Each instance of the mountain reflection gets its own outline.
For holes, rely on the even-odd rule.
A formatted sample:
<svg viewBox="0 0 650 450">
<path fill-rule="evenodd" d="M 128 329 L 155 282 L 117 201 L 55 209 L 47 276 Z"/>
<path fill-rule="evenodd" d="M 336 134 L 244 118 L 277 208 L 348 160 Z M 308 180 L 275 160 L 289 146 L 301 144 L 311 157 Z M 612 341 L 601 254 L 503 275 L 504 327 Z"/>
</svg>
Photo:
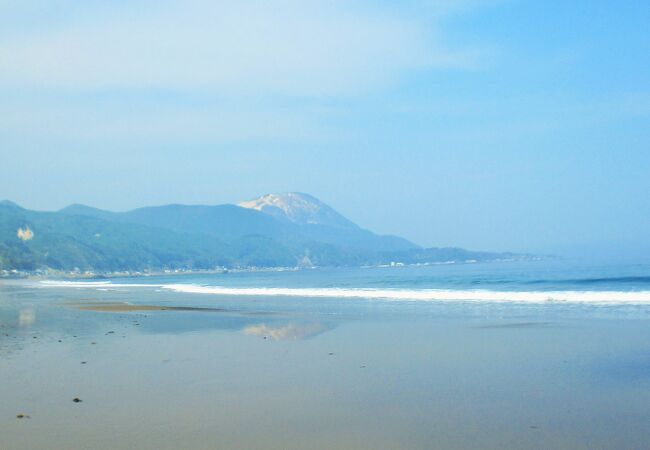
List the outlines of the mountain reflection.
<svg viewBox="0 0 650 450">
<path fill-rule="evenodd" d="M 27 328 L 31 327 L 34 323 L 36 317 L 35 310 L 30 308 L 31 309 L 20 309 L 19 314 L 18 323 L 21 328 Z"/>
<path fill-rule="evenodd" d="M 295 340 L 306 339 L 324 332 L 328 330 L 329 328 L 320 323 L 298 324 L 291 323 L 280 326 L 270 326 L 264 323 L 244 327 L 244 333 L 248 335 L 270 338 L 274 340 Z"/>
</svg>

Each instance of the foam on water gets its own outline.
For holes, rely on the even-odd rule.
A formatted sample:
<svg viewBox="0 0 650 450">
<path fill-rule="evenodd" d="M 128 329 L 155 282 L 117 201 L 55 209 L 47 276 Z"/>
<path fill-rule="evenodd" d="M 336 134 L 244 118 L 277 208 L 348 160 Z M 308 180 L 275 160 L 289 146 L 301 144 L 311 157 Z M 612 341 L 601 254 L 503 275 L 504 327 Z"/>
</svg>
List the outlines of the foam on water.
<svg viewBox="0 0 650 450">
<path fill-rule="evenodd" d="M 97 290 L 104 290 L 108 287 L 115 288 L 157 288 L 182 293 L 222 296 L 237 296 L 260 297 L 268 296 L 285 297 L 373 299 L 395 301 L 468 302 L 513 303 L 527 303 L 531 304 L 550 303 L 563 303 L 617 305 L 650 305 L 650 291 L 579 291 L 575 290 L 557 291 L 512 291 L 433 289 L 381 289 L 359 288 L 310 288 L 246 287 L 238 288 L 192 284 L 114 284 L 106 281 L 94 282 L 45 281 L 40 284 L 49 287 L 93 288 Z"/>
</svg>

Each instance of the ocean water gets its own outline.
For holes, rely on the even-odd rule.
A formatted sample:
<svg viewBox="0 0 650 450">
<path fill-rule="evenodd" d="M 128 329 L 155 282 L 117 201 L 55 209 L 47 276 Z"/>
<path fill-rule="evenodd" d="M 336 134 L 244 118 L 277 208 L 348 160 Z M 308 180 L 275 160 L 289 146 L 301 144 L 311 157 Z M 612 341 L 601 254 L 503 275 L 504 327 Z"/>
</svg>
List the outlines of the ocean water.
<svg viewBox="0 0 650 450">
<path fill-rule="evenodd" d="M 276 308 L 310 308 L 310 303 L 321 308 L 325 302 L 317 302 L 316 299 L 335 299 L 334 304 L 351 308 L 371 302 L 376 306 L 397 307 L 407 312 L 415 303 L 420 303 L 419 309 L 461 306 L 466 313 L 470 304 L 498 308 L 498 304 L 505 304 L 509 310 L 520 310 L 516 307 L 528 305 L 534 307 L 552 306 L 549 312 L 560 311 L 562 306 L 587 309 L 596 306 L 608 306 L 610 311 L 621 314 L 644 314 L 647 309 L 638 306 L 650 305 L 650 264 L 593 264 L 568 260 L 548 260 L 524 262 L 502 262 L 467 264 L 443 264 L 424 266 L 314 269 L 248 272 L 232 272 L 221 274 L 194 274 L 80 281 L 53 280 L 43 281 L 39 284 L 43 289 L 70 288 L 99 292 L 169 292 L 200 295 L 204 297 L 193 297 L 192 304 L 208 305 L 212 302 L 230 302 L 233 298 L 237 302 L 259 304 L 256 300 L 263 298 L 262 306 Z M 604 311 L 592 308 L 595 313 Z"/>
<path fill-rule="evenodd" d="M 566 448 L 650 448 L 650 264 L 600 264 L 562 260 L 397 267 L 199 274 L 94 280 L 5 281 L 0 288 L 0 448 L 259 448 L 295 449 Z"/>
</svg>

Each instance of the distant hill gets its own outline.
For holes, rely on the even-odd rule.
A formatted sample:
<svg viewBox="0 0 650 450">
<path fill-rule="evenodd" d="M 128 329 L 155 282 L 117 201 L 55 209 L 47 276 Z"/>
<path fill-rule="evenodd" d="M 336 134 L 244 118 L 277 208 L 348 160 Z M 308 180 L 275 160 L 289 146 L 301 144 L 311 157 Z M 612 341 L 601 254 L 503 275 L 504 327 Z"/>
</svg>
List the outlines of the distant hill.
<svg viewBox="0 0 650 450">
<path fill-rule="evenodd" d="M 228 245 L 216 239 L 199 240 L 197 236 L 186 235 L 139 225 L 118 223 L 81 215 L 70 215 L 52 212 L 35 212 L 14 206 L 0 205 L 0 269 L 33 270 L 44 267 L 65 270 L 79 269 L 104 271 L 119 270 L 136 270 L 149 267 L 211 267 L 230 263 L 231 250 Z M 19 237 L 20 230 L 29 230 L 29 237 Z"/>
<path fill-rule="evenodd" d="M 88 270 L 105 272 L 122 270 L 205 269 L 228 267 L 350 266 L 398 263 L 431 263 L 435 262 L 495 259 L 514 256 L 501 254 L 476 252 L 459 249 L 424 249 L 402 238 L 391 236 L 380 236 L 361 228 L 312 196 L 298 193 L 268 195 L 236 205 L 171 205 L 141 208 L 126 212 L 112 212 L 81 205 L 72 205 L 57 212 L 41 212 L 28 210 L 8 201 L 0 202 L 0 270 L 18 270 L 29 271 L 46 268 L 62 270 Z"/>
<path fill-rule="evenodd" d="M 81 205 L 73 205 L 58 211 L 63 214 L 70 215 L 87 216 L 114 222 L 127 223 L 132 223 L 184 233 L 210 235 L 225 241 L 239 238 L 250 235 L 258 235 L 281 239 L 291 234 L 287 226 L 261 213 L 231 205 L 206 206 L 202 205 L 173 205 L 141 208 L 126 212 L 112 212 Z"/>
<path fill-rule="evenodd" d="M 73 205 L 59 211 L 63 214 L 88 216 L 118 222 L 126 222 L 166 229 L 182 233 L 195 233 L 214 236 L 224 241 L 230 241 L 247 236 L 262 236 L 276 240 L 288 246 L 302 246 L 315 243 L 323 243 L 366 251 L 400 251 L 420 248 L 415 244 L 396 236 L 380 236 L 361 228 L 315 198 L 306 194 L 287 193 L 285 194 L 270 194 L 248 202 L 240 203 L 240 206 L 230 205 L 207 206 L 203 205 L 170 205 L 141 208 L 121 213 L 115 213 L 81 205 Z"/>
</svg>

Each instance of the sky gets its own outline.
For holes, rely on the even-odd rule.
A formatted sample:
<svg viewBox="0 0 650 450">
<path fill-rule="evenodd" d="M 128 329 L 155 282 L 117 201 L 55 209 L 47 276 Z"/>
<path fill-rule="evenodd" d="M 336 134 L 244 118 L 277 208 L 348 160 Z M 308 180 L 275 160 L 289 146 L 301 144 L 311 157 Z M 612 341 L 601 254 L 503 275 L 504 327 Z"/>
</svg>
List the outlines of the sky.
<svg viewBox="0 0 650 450">
<path fill-rule="evenodd" d="M 298 191 L 313 194 L 360 225 L 380 233 L 402 235 L 424 246 L 459 246 L 473 249 L 557 253 L 650 251 L 650 1 L 409 0 L 402 1 L 328 0 L 183 0 L 76 1 L 70 0 L 0 0 L 0 196 L 32 209 L 55 210 L 75 202 L 115 210 L 170 203 L 205 204 L 234 203 L 272 192 Z"/>
</svg>

